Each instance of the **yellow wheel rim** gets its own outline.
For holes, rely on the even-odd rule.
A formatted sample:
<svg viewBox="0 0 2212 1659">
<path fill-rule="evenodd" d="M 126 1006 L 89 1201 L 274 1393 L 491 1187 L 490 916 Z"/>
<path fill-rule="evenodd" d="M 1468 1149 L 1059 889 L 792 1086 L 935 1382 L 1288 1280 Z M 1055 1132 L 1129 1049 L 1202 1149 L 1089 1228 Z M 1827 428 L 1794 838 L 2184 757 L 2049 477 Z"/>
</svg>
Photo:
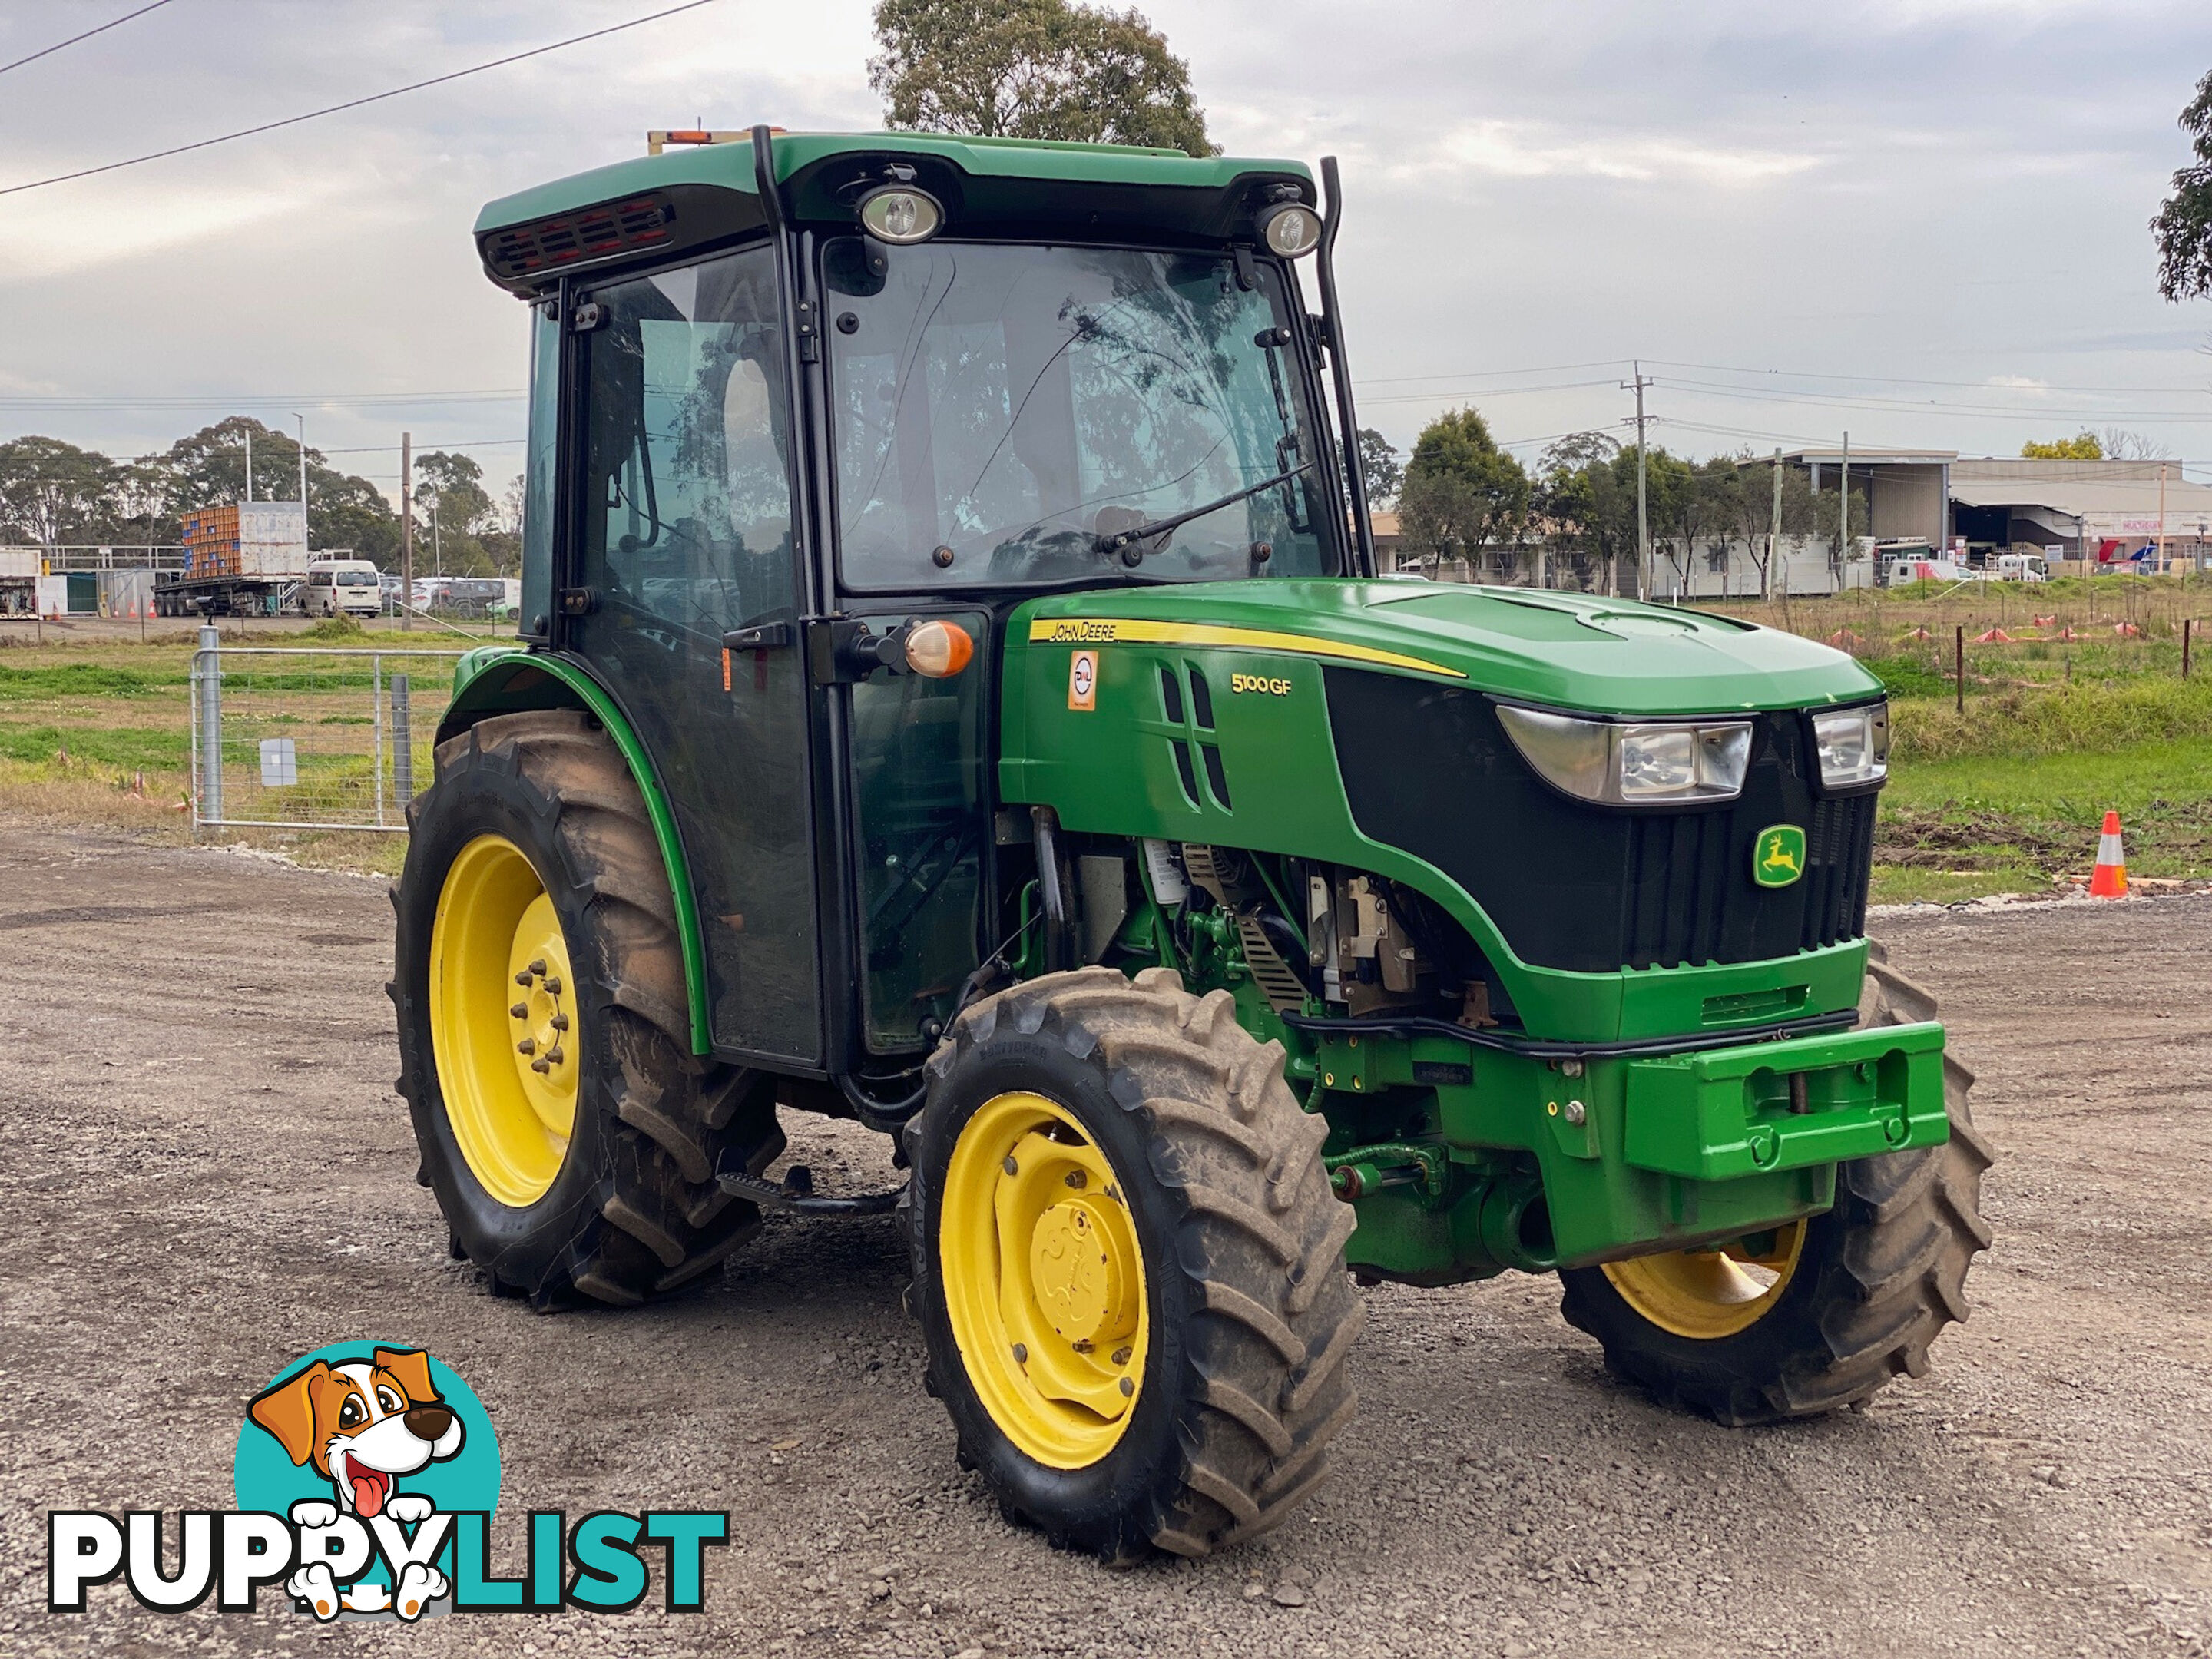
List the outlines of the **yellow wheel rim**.
<svg viewBox="0 0 2212 1659">
<path fill-rule="evenodd" d="M 1747 1249 L 1744 1242 L 1704 1250 L 1688 1250 L 1634 1258 L 1603 1265 L 1603 1272 L 1623 1298 L 1646 1320 L 1676 1335 L 1694 1340 L 1717 1340 L 1748 1328 L 1779 1303 L 1801 1257 L 1807 1224 L 1802 1220 L 1776 1230 L 1759 1254 Z"/>
<path fill-rule="evenodd" d="M 573 1132 L 580 1050 L 573 975 L 560 922 L 540 877 L 518 847 L 500 836 L 483 836 L 465 847 L 448 869 L 434 921 L 429 970 L 430 1025 L 437 1074 L 449 1122 L 466 1164 L 489 1195 L 507 1207 L 525 1208 L 544 1195 L 557 1176 Z"/>
<path fill-rule="evenodd" d="M 939 1224 L 938 1259 L 951 1330 L 969 1378 L 993 1420 L 1023 1454 L 1047 1467 L 1071 1470 L 1093 1464 L 1114 1448 L 1126 1430 L 1140 1393 L 1147 1354 L 1149 1317 L 1142 1251 L 1123 1187 L 1110 1162 L 1071 1113 L 1039 1094 L 1008 1093 L 987 1101 L 967 1121 L 954 1147 L 944 1181 Z"/>
</svg>

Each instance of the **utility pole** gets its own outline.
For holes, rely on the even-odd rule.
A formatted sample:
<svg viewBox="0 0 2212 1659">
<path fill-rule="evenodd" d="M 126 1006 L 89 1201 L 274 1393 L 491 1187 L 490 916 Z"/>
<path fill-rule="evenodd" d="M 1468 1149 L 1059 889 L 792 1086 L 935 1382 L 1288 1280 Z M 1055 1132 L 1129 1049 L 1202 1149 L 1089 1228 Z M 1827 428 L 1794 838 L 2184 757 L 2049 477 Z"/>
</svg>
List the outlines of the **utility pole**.
<svg viewBox="0 0 2212 1659">
<path fill-rule="evenodd" d="M 1849 434 L 1846 429 L 1843 434 L 1839 485 L 1840 489 L 1840 531 L 1837 552 L 1839 567 L 1847 556 L 1850 536 L 1849 453 Z"/>
<path fill-rule="evenodd" d="M 1774 561 L 1778 556 L 1780 539 L 1783 532 L 1783 501 L 1784 497 L 1783 450 L 1777 445 L 1773 455 L 1771 489 L 1771 522 L 1769 557 L 1762 569 L 1761 595 L 1762 601 L 1771 597 L 1771 574 Z"/>
<path fill-rule="evenodd" d="M 2161 461 L 2160 467 L 2160 479 L 2158 544 L 2158 564 L 2160 573 L 2164 574 L 2167 567 L 2166 514 L 2166 486 L 2168 470 L 2167 463 Z"/>
<path fill-rule="evenodd" d="M 304 416 L 295 411 L 295 418 L 299 423 L 299 473 L 300 499 L 302 509 L 303 547 L 307 544 L 307 459 L 304 430 Z"/>
<path fill-rule="evenodd" d="M 413 593 L 413 531 L 411 471 L 411 433 L 403 432 L 401 449 L 400 501 L 402 527 L 402 578 L 400 617 L 402 630 L 411 630 L 411 610 Z"/>
<path fill-rule="evenodd" d="M 245 458 L 246 477 L 245 500 L 249 505 L 252 501 L 252 470 L 251 428 L 245 432 Z"/>
<path fill-rule="evenodd" d="M 1636 597 L 1642 599 L 1649 599 L 1650 586 L 1644 399 L 1644 389 L 1650 383 L 1641 374 L 1639 360 L 1634 363 L 1634 380 L 1622 385 L 1624 389 L 1633 389 L 1636 398 L 1638 592 Z M 1609 578 L 1608 594 L 1617 596 L 1617 571 Z"/>
</svg>

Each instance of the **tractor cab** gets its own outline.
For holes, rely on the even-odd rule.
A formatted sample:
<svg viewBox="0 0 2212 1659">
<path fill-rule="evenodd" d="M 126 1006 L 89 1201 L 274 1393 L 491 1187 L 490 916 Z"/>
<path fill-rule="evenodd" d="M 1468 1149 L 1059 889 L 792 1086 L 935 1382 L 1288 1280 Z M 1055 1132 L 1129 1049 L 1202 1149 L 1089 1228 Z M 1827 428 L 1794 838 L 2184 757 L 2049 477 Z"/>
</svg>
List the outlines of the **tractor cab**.
<svg viewBox="0 0 2212 1659">
<path fill-rule="evenodd" d="M 1004 619 L 1024 599 L 1067 590 L 1353 575 L 1366 567 L 1322 398 L 1322 336 L 1293 262 L 1324 240 L 1304 165 L 1188 158 L 1178 153 L 872 134 L 860 138 L 773 137 L 624 163 L 489 206 L 477 230 L 486 271 L 532 304 L 535 339 L 522 619 L 526 641 L 588 669 L 654 757 L 696 901 L 705 1034 L 714 1051 L 836 1074 L 894 1073 L 940 1036 L 966 977 L 1012 928 L 989 763 Z M 915 672 L 900 647 L 926 622 L 960 644 L 956 670 Z"/>
</svg>

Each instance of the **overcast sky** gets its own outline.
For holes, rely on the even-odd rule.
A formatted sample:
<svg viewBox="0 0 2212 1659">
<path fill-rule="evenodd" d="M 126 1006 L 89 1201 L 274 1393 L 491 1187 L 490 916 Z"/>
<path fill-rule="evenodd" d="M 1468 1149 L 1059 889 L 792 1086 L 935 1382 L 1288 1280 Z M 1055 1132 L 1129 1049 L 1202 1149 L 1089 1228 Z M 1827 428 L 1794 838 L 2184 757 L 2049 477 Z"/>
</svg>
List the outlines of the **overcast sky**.
<svg viewBox="0 0 2212 1659">
<path fill-rule="evenodd" d="M 1552 435 L 1624 421 L 1632 356 L 1653 377 L 1654 441 L 1691 454 L 1833 441 L 2014 454 L 2023 439 L 2118 425 L 2140 431 L 2212 477 L 2212 304 L 2160 301 L 2147 222 L 2188 149 L 2173 118 L 2212 62 L 2212 8 L 2201 0 L 1832 0 L 1826 5 L 1382 0 L 1140 0 L 1190 68 L 1215 138 L 1231 154 L 1343 159 L 1349 204 L 1340 264 L 1364 416 L 1403 447 L 1437 410 L 1473 402 L 1528 459 Z M 310 442 L 389 487 L 403 427 L 422 448 L 471 443 L 495 485 L 519 469 L 522 309 L 483 280 L 467 231 L 485 198 L 641 151 L 646 128 L 675 124 L 864 131 L 881 125 L 864 68 L 872 46 L 866 0 L 719 0 L 678 17 L 359 111 L 109 175 L 0 197 L 0 436 L 40 431 L 125 455 L 155 449 L 227 412 L 307 422 Z M 173 0 L 143 17 L 0 76 L 0 185 L 32 180 L 352 98 L 653 11 L 653 0 Z M 0 64 L 127 11 L 140 0 L 0 0 Z"/>
</svg>

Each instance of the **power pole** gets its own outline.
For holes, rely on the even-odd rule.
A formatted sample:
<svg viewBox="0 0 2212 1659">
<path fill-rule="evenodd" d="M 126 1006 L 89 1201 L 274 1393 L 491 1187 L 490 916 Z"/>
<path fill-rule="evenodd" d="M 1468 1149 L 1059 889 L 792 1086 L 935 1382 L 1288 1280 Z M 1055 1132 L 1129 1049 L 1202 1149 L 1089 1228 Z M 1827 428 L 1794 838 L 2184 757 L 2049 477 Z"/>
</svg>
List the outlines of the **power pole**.
<svg viewBox="0 0 2212 1659">
<path fill-rule="evenodd" d="M 1649 537 L 1644 400 L 1644 394 L 1649 381 L 1641 374 L 1639 361 L 1635 363 L 1633 383 L 1624 383 L 1623 389 L 1633 388 L 1636 398 L 1638 514 L 1637 543 L 1638 558 L 1638 599 L 1649 599 L 1650 586 L 1650 549 Z M 1617 596 L 1617 572 L 1609 580 L 1608 595 Z"/>
<path fill-rule="evenodd" d="M 245 458 L 246 477 L 245 499 L 247 503 L 252 502 L 252 470 L 251 431 L 249 428 L 245 434 Z"/>
<path fill-rule="evenodd" d="M 1849 434 L 1846 429 L 1843 434 L 1840 471 L 1840 531 L 1837 552 L 1839 565 L 1847 557 L 1850 538 L 1849 451 Z"/>
<path fill-rule="evenodd" d="M 1783 450 L 1777 445 L 1773 455 L 1771 505 L 1771 522 L 1769 557 L 1762 569 L 1761 594 L 1762 601 L 1771 597 L 1771 574 L 1774 560 L 1778 556 L 1780 538 L 1783 532 Z"/>
<path fill-rule="evenodd" d="M 413 534 L 411 467 L 411 433 L 403 432 L 401 449 L 400 501 L 402 525 L 402 579 L 400 617 L 402 630 L 411 630 L 411 611 L 413 585 Z"/>
<path fill-rule="evenodd" d="M 295 411 L 295 418 L 299 423 L 299 475 L 300 499 L 302 509 L 303 547 L 307 545 L 307 476 L 304 426 L 304 416 Z"/>
</svg>

